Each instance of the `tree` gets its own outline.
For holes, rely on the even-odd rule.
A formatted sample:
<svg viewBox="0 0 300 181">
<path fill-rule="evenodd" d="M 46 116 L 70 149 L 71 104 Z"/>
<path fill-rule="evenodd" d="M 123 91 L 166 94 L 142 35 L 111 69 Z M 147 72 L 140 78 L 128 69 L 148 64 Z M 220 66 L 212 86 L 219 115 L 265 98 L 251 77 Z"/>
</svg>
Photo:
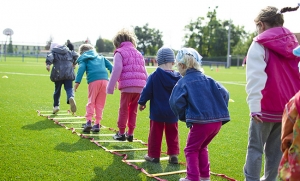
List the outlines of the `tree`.
<svg viewBox="0 0 300 181">
<path fill-rule="evenodd" d="M 9 53 L 13 53 L 13 50 L 12 39 L 10 35 L 10 40 L 8 46 L 7 52 Z"/>
<path fill-rule="evenodd" d="M 99 52 L 104 52 L 104 42 L 102 38 L 101 37 L 101 36 L 97 39 L 96 44 L 96 51 Z"/>
<path fill-rule="evenodd" d="M 137 49 L 144 52 L 144 54 L 151 55 L 155 55 L 158 49 L 163 45 L 162 37 L 162 32 L 153 28 L 149 28 L 147 23 L 142 27 L 136 26 L 134 27 L 134 31 L 137 37 Z"/>
<path fill-rule="evenodd" d="M 50 50 L 51 43 L 53 42 L 53 38 L 51 35 L 49 39 L 46 43 L 45 50 Z"/>
<path fill-rule="evenodd" d="M 217 19 L 217 10 L 216 12 L 217 6 L 216 8 L 208 12 L 206 17 L 198 17 L 195 21 L 191 21 L 190 24 L 186 25 L 185 28 L 186 33 L 184 38 L 185 42 L 185 46 L 194 48 L 204 57 L 223 56 L 227 56 L 228 42 L 228 30 L 230 25 L 231 38 L 230 41 L 230 46 L 234 48 L 240 40 L 245 38 L 247 34 L 244 30 L 244 27 L 236 26 L 228 20 L 222 21 Z M 209 19 L 206 22 L 206 18 Z M 230 50 L 232 53 L 232 48 Z"/>
<path fill-rule="evenodd" d="M 253 38 L 258 34 L 255 32 L 252 33 L 251 32 L 247 38 L 244 39 L 246 40 L 241 39 L 238 43 L 233 49 L 233 54 L 236 55 L 241 55 L 246 56 L 246 55 L 251 44 L 253 40 Z"/>
<path fill-rule="evenodd" d="M 112 41 L 106 39 L 102 39 L 101 36 L 97 39 L 95 49 L 96 47 L 97 52 L 112 52 L 114 50 L 114 46 Z"/>
<path fill-rule="evenodd" d="M 114 46 L 112 41 L 105 39 L 103 39 L 104 43 L 104 52 L 112 52 L 114 50 Z"/>
</svg>

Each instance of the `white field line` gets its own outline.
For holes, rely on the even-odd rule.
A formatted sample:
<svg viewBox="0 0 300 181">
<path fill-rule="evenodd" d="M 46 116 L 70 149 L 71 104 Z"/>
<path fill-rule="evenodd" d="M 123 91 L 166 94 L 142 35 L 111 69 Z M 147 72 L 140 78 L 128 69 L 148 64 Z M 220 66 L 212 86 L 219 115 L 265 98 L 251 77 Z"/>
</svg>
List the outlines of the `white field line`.
<svg viewBox="0 0 300 181">
<path fill-rule="evenodd" d="M 35 76 L 51 76 L 48 74 L 31 74 L 27 73 L 11 72 L 4 72 L 0 71 L 0 73 L 7 74 L 20 75 Z M 222 81 L 217 81 L 223 84 L 228 84 L 237 85 L 244 86 L 247 84 L 245 83 L 236 82 Z M 86 78 L 85 76 L 84 78 Z"/>
</svg>

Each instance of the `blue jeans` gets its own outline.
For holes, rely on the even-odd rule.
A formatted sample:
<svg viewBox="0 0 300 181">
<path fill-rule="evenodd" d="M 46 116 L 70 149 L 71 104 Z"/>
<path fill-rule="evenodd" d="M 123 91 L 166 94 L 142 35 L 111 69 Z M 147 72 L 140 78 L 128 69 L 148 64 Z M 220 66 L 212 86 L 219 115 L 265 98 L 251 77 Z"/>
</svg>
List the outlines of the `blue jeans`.
<svg viewBox="0 0 300 181">
<path fill-rule="evenodd" d="M 64 85 L 64 88 L 66 92 L 67 96 L 67 104 L 69 104 L 69 99 L 70 97 L 74 97 L 73 87 L 72 83 L 74 82 L 71 80 L 62 80 L 60 81 L 56 81 L 55 84 L 55 90 L 53 96 L 54 102 L 53 106 L 56 107 L 54 106 L 58 106 L 60 105 L 60 101 L 61 89 L 62 85 Z"/>
<path fill-rule="evenodd" d="M 278 168 L 282 155 L 280 148 L 281 144 L 281 123 L 276 122 L 269 122 L 257 123 L 251 118 L 249 129 L 249 136 L 247 153 L 246 158 L 246 162 L 244 166 L 244 173 L 246 181 L 276 181 L 278 173 Z M 265 157 L 264 174 L 261 178 L 260 176 L 262 164 L 262 157 L 263 153 Z"/>
</svg>

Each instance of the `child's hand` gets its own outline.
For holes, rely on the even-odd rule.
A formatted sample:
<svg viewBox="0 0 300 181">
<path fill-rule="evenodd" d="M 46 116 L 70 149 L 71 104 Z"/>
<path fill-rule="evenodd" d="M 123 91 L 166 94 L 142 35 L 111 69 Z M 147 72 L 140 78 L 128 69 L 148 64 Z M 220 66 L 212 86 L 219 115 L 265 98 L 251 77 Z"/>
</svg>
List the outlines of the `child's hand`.
<svg viewBox="0 0 300 181">
<path fill-rule="evenodd" d="M 46 69 L 49 73 L 50 69 L 50 65 L 46 65 Z"/>
<path fill-rule="evenodd" d="M 74 88 L 75 93 L 78 87 L 79 87 L 79 83 L 75 83 Z"/>
<path fill-rule="evenodd" d="M 252 117 L 255 121 L 257 123 L 263 123 L 263 121 L 258 117 L 260 116 L 256 115 Z"/>
<path fill-rule="evenodd" d="M 146 105 L 139 105 L 139 110 L 142 111 L 146 108 Z"/>
</svg>

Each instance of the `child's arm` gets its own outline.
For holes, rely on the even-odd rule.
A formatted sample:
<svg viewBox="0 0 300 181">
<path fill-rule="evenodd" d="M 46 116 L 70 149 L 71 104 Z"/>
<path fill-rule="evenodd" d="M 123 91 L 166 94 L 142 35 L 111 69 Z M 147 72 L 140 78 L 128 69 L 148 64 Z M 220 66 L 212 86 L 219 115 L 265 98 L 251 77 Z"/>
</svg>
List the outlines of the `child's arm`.
<svg viewBox="0 0 300 181">
<path fill-rule="evenodd" d="M 116 53 L 114 57 L 114 61 L 113 59 L 114 65 L 112 71 L 112 72 L 107 88 L 107 94 L 113 94 L 115 85 L 117 84 L 115 83 L 119 80 L 122 70 L 123 66 L 122 59 L 122 55 L 121 57 L 120 53 Z"/>
<path fill-rule="evenodd" d="M 153 85 L 152 76 L 150 75 L 147 80 L 146 84 L 142 91 L 142 92 L 138 101 L 139 106 L 140 104 L 139 109 L 140 111 L 144 110 L 146 108 L 146 104 L 148 100 L 150 100 L 153 94 Z"/>
<path fill-rule="evenodd" d="M 77 89 L 82 79 L 83 75 L 86 70 L 86 62 L 84 61 L 80 61 L 79 64 L 79 66 L 75 80 L 75 84 L 74 87 L 75 91 Z M 76 89 L 75 89 L 75 85 L 76 87 Z M 76 85 L 77 83 L 78 85 Z"/>
<path fill-rule="evenodd" d="M 171 108 L 175 115 L 178 116 L 179 120 L 184 121 L 184 123 L 186 119 L 185 116 L 186 107 L 188 103 L 187 104 L 186 97 L 187 93 L 185 88 L 180 86 L 177 84 L 176 84 L 173 89 L 170 97 L 169 102 Z"/>
<path fill-rule="evenodd" d="M 52 53 L 49 53 L 46 58 L 46 63 L 45 61 L 46 65 L 46 69 L 49 73 L 50 70 L 51 63 L 52 65 L 53 63 L 54 57 Z"/>
<path fill-rule="evenodd" d="M 105 64 L 106 68 L 110 71 L 111 74 L 112 72 L 113 66 L 109 60 L 107 60 L 104 56 Z"/>
</svg>

